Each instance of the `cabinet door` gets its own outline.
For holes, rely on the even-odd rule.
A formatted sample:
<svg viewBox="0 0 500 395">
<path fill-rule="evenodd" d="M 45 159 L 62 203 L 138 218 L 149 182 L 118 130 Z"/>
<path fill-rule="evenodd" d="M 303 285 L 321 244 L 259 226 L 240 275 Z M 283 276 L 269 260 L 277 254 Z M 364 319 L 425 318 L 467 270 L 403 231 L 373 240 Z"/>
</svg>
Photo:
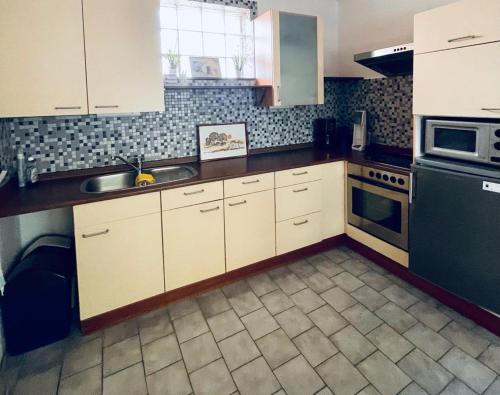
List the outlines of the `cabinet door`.
<svg viewBox="0 0 500 395">
<path fill-rule="evenodd" d="M 325 239 L 345 233 L 345 173 L 344 162 L 336 162 L 322 165 L 322 218 L 322 238 Z"/>
<path fill-rule="evenodd" d="M 164 292 L 163 265 L 161 230 L 161 214 L 157 213 L 114 222 L 80 228 L 75 229 L 77 261 L 78 286 L 81 320 L 86 319 L 153 296 Z"/>
<path fill-rule="evenodd" d="M 262 192 L 251 194 L 225 200 L 225 231 L 227 271 L 229 271 L 254 263 L 267 259 L 275 255 L 275 213 L 274 190 L 270 190 Z"/>
<path fill-rule="evenodd" d="M 500 40 L 500 2 L 496 0 L 464 0 L 415 15 L 414 32 L 414 42 L 416 54 L 449 49 L 472 45 L 476 45 Z"/>
<path fill-rule="evenodd" d="M 117 113 L 159 111 L 164 111 L 163 77 L 161 63 L 160 31 L 159 20 L 159 0 L 83 0 L 85 27 L 85 39 L 89 109 L 89 113 Z"/>
<path fill-rule="evenodd" d="M 216 276 L 225 273 L 224 227 L 223 200 L 163 212 L 163 230 L 166 290 L 168 291 Z"/>
<path fill-rule="evenodd" d="M 87 114 L 87 101 L 81 0 L 47 0 L 43 1 L 27 0 L 0 0 L 0 117 L 37 116 L 80 114 Z"/>
<path fill-rule="evenodd" d="M 500 117 L 500 72 L 500 42 L 424 54 L 415 56 L 414 65 L 414 114 L 419 115 L 496 118 Z"/>
</svg>

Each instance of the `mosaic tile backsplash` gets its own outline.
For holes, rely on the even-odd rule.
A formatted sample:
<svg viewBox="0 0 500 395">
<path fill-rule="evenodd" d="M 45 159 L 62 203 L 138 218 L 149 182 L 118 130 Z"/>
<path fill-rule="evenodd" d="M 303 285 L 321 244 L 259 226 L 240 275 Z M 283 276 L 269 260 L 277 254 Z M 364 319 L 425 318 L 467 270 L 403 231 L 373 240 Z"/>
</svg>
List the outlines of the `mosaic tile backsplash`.
<svg viewBox="0 0 500 395">
<path fill-rule="evenodd" d="M 141 154 L 148 160 L 188 157 L 197 155 L 196 125 L 203 124 L 247 121 L 250 149 L 312 142 L 312 121 L 317 117 L 335 116 L 340 126 L 350 125 L 353 111 L 366 108 L 368 115 L 368 125 L 375 142 L 403 147 L 411 147 L 411 77 L 399 77 L 389 79 L 352 81 L 327 80 L 325 84 L 325 105 L 274 109 L 256 106 L 258 89 L 248 87 L 228 88 L 184 89 L 166 88 L 165 92 L 166 112 L 102 117 L 96 115 L 72 117 L 17 118 L 4 120 L 4 133 L 10 136 L 11 153 L 0 153 L 0 157 L 7 161 L 18 147 L 23 147 L 27 155 L 35 156 L 41 173 L 105 166 L 115 163 L 110 158 L 116 154 L 126 156 Z"/>
</svg>

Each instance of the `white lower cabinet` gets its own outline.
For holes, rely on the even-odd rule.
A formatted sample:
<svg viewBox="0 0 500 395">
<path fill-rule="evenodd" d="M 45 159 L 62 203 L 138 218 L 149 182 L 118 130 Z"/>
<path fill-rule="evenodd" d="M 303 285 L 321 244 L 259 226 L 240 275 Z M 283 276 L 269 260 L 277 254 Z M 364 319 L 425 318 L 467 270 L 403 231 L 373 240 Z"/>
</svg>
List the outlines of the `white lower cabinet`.
<svg viewBox="0 0 500 395">
<path fill-rule="evenodd" d="M 223 200 L 216 201 L 163 212 L 163 229 L 165 280 L 166 290 L 169 291 L 225 273 L 224 228 L 224 204 Z"/>
<path fill-rule="evenodd" d="M 225 229 L 226 251 L 226 261 L 227 271 L 234 270 L 272 257 L 276 255 L 275 232 L 275 211 L 274 190 L 260 192 L 241 196 L 235 198 L 225 199 Z"/>
<path fill-rule="evenodd" d="M 277 254 L 279 255 L 317 243 L 321 241 L 321 213 L 317 212 L 296 218 L 276 223 L 276 234 Z"/>
<path fill-rule="evenodd" d="M 322 239 L 330 238 L 345 233 L 345 161 L 322 164 Z"/>
</svg>

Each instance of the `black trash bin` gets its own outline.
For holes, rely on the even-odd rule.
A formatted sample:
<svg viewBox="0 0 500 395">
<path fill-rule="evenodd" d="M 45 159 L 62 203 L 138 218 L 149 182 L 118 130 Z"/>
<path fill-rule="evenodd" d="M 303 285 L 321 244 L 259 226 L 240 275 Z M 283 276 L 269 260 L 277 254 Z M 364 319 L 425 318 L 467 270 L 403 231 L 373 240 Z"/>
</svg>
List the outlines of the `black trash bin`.
<svg viewBox="0 0 500 395">
<path fill-rule="evenodd" d="M 6 347 L 7 352 L 11 355 L 16 355 L 48 344 L 64 338 L 68 335 L 71 327 L 72 288 L 75 269 L 75 260 L 74 244 L 71 238 L 59 236 L 43 236 L 30 245 L 16 265 L 7 273 L 6 282 L 2 299 L 2 310 Z"/>
</svg>

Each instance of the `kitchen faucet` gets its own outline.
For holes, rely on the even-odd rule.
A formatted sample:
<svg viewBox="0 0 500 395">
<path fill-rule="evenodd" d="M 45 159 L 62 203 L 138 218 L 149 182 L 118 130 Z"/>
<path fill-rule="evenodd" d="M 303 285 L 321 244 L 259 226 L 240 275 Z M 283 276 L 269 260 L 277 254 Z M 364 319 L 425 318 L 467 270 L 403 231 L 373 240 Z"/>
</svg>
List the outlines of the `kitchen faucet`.
<svg viewBox="0 0 500 395">
<path fill-rule="evenodd" d="M 126 159 L 118 155 L 112 157 L 113 161 L 119 160 L 133 168 L 137 173 L 138 175 L 142 173 L 143 164 L 143 160 L 142 156 L 137 156 L 134 158 L 136 161 L 136 165 L 135 165 Z"/>
</svg>

